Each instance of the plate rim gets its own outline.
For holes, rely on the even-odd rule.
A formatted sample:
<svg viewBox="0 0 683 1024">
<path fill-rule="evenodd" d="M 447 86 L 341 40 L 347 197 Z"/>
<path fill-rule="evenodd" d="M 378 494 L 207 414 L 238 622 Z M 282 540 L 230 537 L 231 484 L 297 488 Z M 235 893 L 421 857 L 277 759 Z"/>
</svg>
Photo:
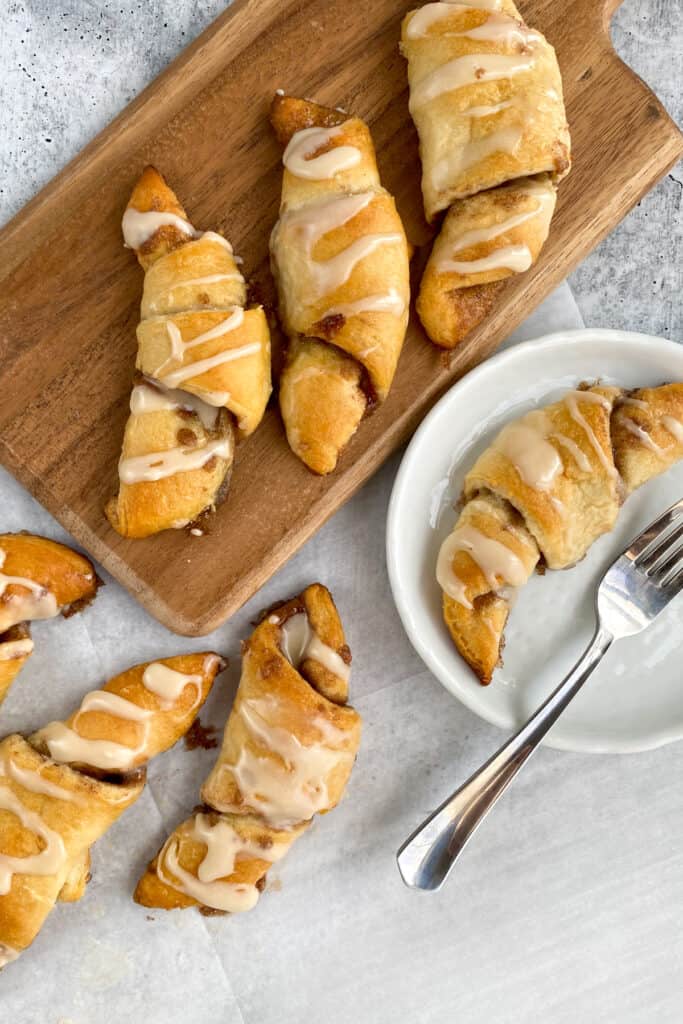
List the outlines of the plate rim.
<svg viewBox="0 0 683 1024">
<path fill-rule="evenodd" d="M 385 556 L 393 601 L 406 636 L 427 669 L 450 694 L 480 719 L 510 733 L 510 724 L 493 711 L 489 713 L 464 690 L 458 689 L 450 683 L 447 674 L 413 627 L 411 608 L 398 574 L 397 542 L 399 538 L 397 527 L 400 504 L 410 473 L 412 458 L 422 439 L 445 406 L 456 400 L 459 392 L 500 366 L 525 360 L 532 351 L 554 349 L 557 345 L 592 339 L 611 344 L 628 342 L 656 347 L 662 350 L 675 349 L 681 355 L 681 343 L 663 337 L 619 329 L 582 327 L 556 331 L 520 342 L 498 352 L 465 374 L 448 389 L 428 412 L 413 435 L 404 452 L 392 486 L 387 512 L 385 534 Z M 541 742 L 543 746 L 561 751 L 596 754 L 621 754 L 647 752 L 683 739 L 683 723 L 679 729 L 657 733 L 650 739 L 612 741 L 604 743 L 587 740 L 570 740 L 553 737 L 552 732 Z"/>
</svg>

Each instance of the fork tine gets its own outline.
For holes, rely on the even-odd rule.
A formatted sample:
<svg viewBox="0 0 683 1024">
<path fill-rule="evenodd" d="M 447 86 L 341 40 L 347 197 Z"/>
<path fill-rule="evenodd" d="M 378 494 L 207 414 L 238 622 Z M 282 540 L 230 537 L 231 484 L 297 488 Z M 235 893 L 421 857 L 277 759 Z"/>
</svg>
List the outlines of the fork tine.
<svg viewBox="0 0 683 1024">
<path fill-rule="evenodd" d="M 659 542 L 638 565 L 639 569 L 644 569 L 649 576 L 661 576 L 671 568 L 671 564 L 679 558 L 682 545 L 681 540 L 683 536 L 683 520 L 676 528 L 666 533 Z"/>
<path fill-rule="evenodd" d="M 643 567 L 645 562 L 650 563 L 652 554 L 662 546 L 662 536 L 683 511 L 683 499 L 667 510 L 651 524 L 634 540 L 626 553 L 633 559 L 638 567 Z"/>
<path fill-rule="evenodd" d="M 672 589 L 678 592 L 683 586 L 683 566 L 678 567 L 674 566 L 673 575 L 670 571 L 661 581 L 661 586 L 667 589 Z M 680 553 L 677 562 L 680 562 L 681 556 Z"/>
</svg>

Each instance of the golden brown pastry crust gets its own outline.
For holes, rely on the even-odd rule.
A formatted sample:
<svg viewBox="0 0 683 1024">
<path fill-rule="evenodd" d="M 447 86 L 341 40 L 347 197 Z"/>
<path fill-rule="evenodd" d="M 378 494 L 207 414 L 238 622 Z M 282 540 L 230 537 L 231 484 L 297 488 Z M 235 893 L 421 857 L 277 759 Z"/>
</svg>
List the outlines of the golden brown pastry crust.
<svg viewBox="0 0 683 1024">
<path fill-rule="evenodd" d="M 192 466 L 155 480 L 120 481 L 119 495 L 109 502 L 105 511 L 113 527 L 122 535 L 138 538 L 193 522 L 205 511 L 212 510 L 225 493 L 234 456 L 234 439 L 251 435 L 263 417 L 270 393 L 270 335 L 262 307 L 246 309 L 246 286 L 228 241 L 215 232 L 196 233 L 173 190 L 155 168 L 147 167 L 137 183 L 125 215 L 156 214 L 181 218 L 181 223 L 161 223 L 134 251 L 146 272 L 138 336 L 137 368 L 148 382 L 138 386 L 156 386 L 170 401 L 149 411 L 132 406 L 124 437 L 122 460 L 182 449 L 192 461 L 197 451 L 219 445 L 218 453 L 201 467 Z"/>
<path fill-rule="evenodd" d="M 596 386 L 569 393 L 563 400 L 508 425 L 482 455 L 465 478 L 465 504 L 453 532 L 444 544 L 438 570 L 443 592 L 443 618 L 458 650 L 484 684 L 489 682 L 500 656 L 510 604 L 508 589 L 511 580 L 488 578 L 475 556 L 453 544 L 453 538 L 471 526 L 516 552 L 525 565 L 514 586 L 523 584 L 541 555 L 549 568 L 568 568 L 583 557 L 595 540 L 613 527 L 623 498 L 683 458 L 683 384 L 676 383 L 624 393 L 617 388 Z M 538 437 L 554 451 L 560 471 L 547 489 L 529 483 L 529 466 L 522 463 L 525 437 L 508 433 L 511 428 L 532 430 L 531 447 Z M 445 592 L 444 581 L 452 585 L 452 594 Z"/>
<path fill-rule="evenodd" d="M 314 812 L 324 813 L 336 805 L 343 793 L 360 740 L 360 717 L 346 702 L 348 694 L 348 672 L 336 672 L 337 665 L 349 666 L 351 658 L 337 610 L 327 589 L 317 583 L 307 588 L 300 596 L 268 610 L 243 649 L 242 675 L 218 760 L 201 790 L 205 805 L 171 834 L 141 879 L 135 893 L 136 901 L 146 906 L 170 909 L 198 905 L 216 907 L 210 885 L 227 886 L 237 903 L 232 907 L 230 896 L 220 909 L 247 910 L 255 903 L 270 865 L 281 857 L 307 827 Z M 297 669 L 287 656 L 288 631 L 296 617 L 306 616 L 308 627 L 329 652 L 331 664 L 322 664 L 319 649 L 305 647 Z M 202 889 L 203 867 L 212 856 L 206 836 L 223 829 L 221 864 L 232 848 L 235 857 L 228 859 L 231 871 L 220 877 L 203 878 L 210 888 Z M 241 784 L 241 758 L 250 756 L 262 776 L 253 785 L 273 786 L 269 805 L 266 792 L 254 800 L 242 793 Z M 297 755 L 313 758 L 311 779 L 297 762 Z M 305 808 L 308 802 L 310 812 L 291 818 L 292 807 Z"/>
<path fill-rule="evenodd" d="M 554 49 L 540 33 L 527 28 L 511 2 L 500 13 L 455 5 L 441 17 L 417 28 L 425 16 L 425 8 L 410 12 L 403 21 L 401 49 L 408 62 L 411 113 L 420 137 L 425 211 L 429 221 L 454 201 L 497 186 L 512 179 L 547 172 L 557 181 L 570 167 L 570 142 L 562 93 L 562 81 Z"/>
<path fill-rule="evenodd" d="M 142 792 L 148 758 L 169 748 L 191 725 L 223 663 L 216 654 L 192 654 L 137 666 L 112 679 L 102 690 L 89 696 L 108 699 L 110 710 L 86 709 L 85 699 L 80 712 L 58 725 L 72 727 L 76 736 L 139 748 L 125 768 L 103 771 L 98 761 L 67 757 L 64 750 L 54 750 L 50 725 L 40 730 L 27 740 L 17 734 L 0 741 L 0 968 L 20 954 L 35 938 L 55 901 L 72 902 L 82 897 L 89 875 L 91 846 Z M 156 665 L 193 677 L 184 682 L 174 677 L 170 691 L 167 676 L 142 679 L 146 667 Z M 144 744 L 134 732 L 141 724 L 127 716 L 138 708 L 147 712 Z M 22 865 L 21 859 L 37 856 L 37 861 Z"/>
<path fill-rule="evenodd" d="M 473 669 L 483 684 L 490 683 L 495 666 L 499 663 L 504 628 L 510 611 L 510 599 L 505 593 L 506 580 L 498 574 L 492 582 L 466 549 L 459 548 L 453 555 L 451 566 L 457 578 L 464 586 L 463 597 L 471 604 L 470 608 L 443 591 L 443 615 L 453 641 L 463 657 Z M 527 579 L 531 576 L 540 558 L 538 546 L 524 525 L 523 519 L 508 503 L 491 494 L 467 502 L 452 534 L 456 536 L 466 528 L 472 528 L 484 536 L 495 541 L 511 552 L 522 564 Z"/>
<path fill-rule="evenodd" d="M 187 731 L 205 702 L 216 675 L 223 665 L 221 659 L 210 651 L 162 659 L 133 666 L 110 680 L 103 688 L 105 692 L 113 694 L 148 712 L 144 746 L 140 746 L 141 725 L 139 721 L 124 718 L 105 710 L 78 710 L 63 723 L 85 740 L 102 740 L 128 747 L 136 751 L 127 770 L 133 770 L 176 743 Z M 151 664 L 161 664 L 184 675 L 195 676 L 200 683 L 187 683 L 170 711 L 162 699 L 145 686 L 143 679 L 146 671 Z M 56 756 L 54 749 L 50 750 L 50 725 L 31 735 L 30 741 L 39 751 Z M 89 767 L 77 761 L 69 761 L 77 768 Z"/>
<path fill-rule="evenodd" d="M 280 380 L 281 408 L 291 448 L 315 473 L 331 472 L 342 449 L 357 428 L 361 416 L 375 400 L 383 401 L 391 386 L 407 326 L 409 295 L 409 253 L 405 234 L 392 197 L 381 187 L 369 128 L 362 120 L 293 97 L 275 96 L 270 119 L 282 144 L 302 145 L 307 138 L 296 133 L 314 130 L 313 149 L 293 160 L 285 151 L 281 213 L 270 243 L 283 325 L 291 341 L 290 355 Z M 353 155 L 349 166 L 342 162 L 338 170 L 321 169 L 319 178 L 306 168 L 339 150 Z M 330 375 L 343 378 L 337 386 L 328 379 Z M 315 402 L 318 382 L 324 390 Z"/>
<path fill-rule="evenodd" d="M 548 568 L 555 569 L 567 568 L 580 560 L 597 537 L 613 529 L 621 503 L 621 490 L 613 462 L 610 421 L 613 404 L 621 392 L 618 388 L 597 386 L 570 393 L 578 405 L 578 414 L 573 415 L 568 400 L 564 399 L 530 415 L 561 460 L 562 470 L 547 490 L 539 489 L 524 480 L 513 460 L 494 443 L 486 449 L 466 476 L 464 488 L 465 499 L 469 499 L 482 492 L 489 491 L 507 500 L 522 516 L 530 532 L 536 540 Z M 580 462 L 571 454 L 567 440 L 583 454 Z"/>
<path fill-rule="evenodd" d="M 206 844 L 197 839 L 194 833 L 196 819 L 201 815 L 209 819 L 213 827 L 223 822 L 251 847 L 263 849 L 263 856 L 242 853 L 235 861 L 234 870 L 219 880 L 227 885 L 263 888 L 266 876 L 275 858 L 279 859 L 308 826 L 307 822 L 291 830 L 275 830 L 257 816 L 238 814 L 219 814 L 207 808 L 195 814 L 176 828 L 168 841 L 174 845 L 180 868 L 196 877 L 207 852 Z M 181 909 L 197 906 L 207 908 L 199 900 L 187 894 L 180 886 L 180 881 L 166 863 L 160 867 L 161 850 L 150 864 L 138 883 L 133 897 L 136 903 L 150 908 Z"/>
<path fill-rule="evenodd" d="M 85 556 L 60 543 L 38 536 L 26 533 L 0 534 L 0 551 L 5 557 L 0 571 L 3 575 L 27 578 L 55 597 L 57 612 L 68 613 L 86 606 L 95 596 L 99 582 L 92 564 Z M 0 630 L 4 630 L 30 617 L 22 606 L 27 594 L 26 588 L 10 583 L 0 596 Z"/>
<path fill-rule="evenodd" d="M 30 635 L 30 629 L 27 623 L 20 623 L 11 627 L 0 635 L 0 705 L 9 691 L 12 683 L 30 656 L 33 650 L 33 642 Z"/>
<path fill-rule="evenodd" d="M 27 581 L 31 586 L 5 580 L 0 587 L 0 705 L 7 694 L 11 685 L 34 649 L 27 622 L 33 619 L 51 617 L 60 613 L 66 616 L 77 612 L 89 604 L 96 594 L 100 582 L 91 563 L 86 557 L 62 544 L 42 537 L 25 533 L 0 535 L 0 581 L 3 576 Z"/>
<path fill-rule="evenodd" d="M 660 387 L 639 389 L 628 394 L 617 406 L 612 422 L 612 432 L 616 464 L 627 492 L 633 491 L 649 480 L 663 473 L 683 457 L 683 383 L 671 383 Z"/>
<path fill-rule="evenodd" d="M 234 450 L 234 432 L 226 410 L 218 410 L 214 426 L 206 425 L 199 414 L 191 409 L 178 404 L 174 408 L 137 414 L 132 411 L 125 428 L 121 459 L 147 456 L 150 452 L 168 452 L 183 444 L 189 450 L 202 449 L 211 444 L 225 444 L 226 455 L 215 454 L 199 468 L 176 473 L 160 480 L 129 483 L 120 482 L 118 494 L 109 501 L 105 509 L 106 516 L 114 529 L 124 537 L 143 538 L 167 529 L 181 528 L 193 522 L 203 513 L 216 507 L 222 499 L 229 482 Z M 140 382 L 138 388 L 158 390 L 152 383 Z"/>
<path fill-rule="evenodd" d="M 243 704 L 267 700 L 271 706 L 264 711 L 269 727 L 285 729 L 303 746 L 310 746 L 320 741 L 321 731 L 316 723 L 322 719 L 331 729 L 339 732 L 339 740 L 334 747 L 341 754 L 324 778 L 327 800 L 325 810 L 331 810 L 340 800 L 348 780 L 360 740 L 360 717 L 353 708 L 325 698 L 289 661 L 281 649 L 282 625 L 271 620 L 277 613 L 260 623 L 244 647 L 240 684 L 226 728 L 220 755 L 201 791 L 203 801 L 214 808 L 239 813 L 260 813 L 259 804 L 250 804 L 241 789 L 233 768 L 238 761 L 242 750 L 246 748 L 255 756 L 278 764 L 282 760 L 250 730 L 242 713 Z M 325 595 L 319 594 L 320 601 L 330 596 L 321 588 Z"/>
<path fill-rule="evenodd" d="M 73 864 L 81 862 L 88 849 L 139 796 L 144 786 L 144 774 L 127 783 L 113 784 L 94 779 L 45 758 L 19 735 L 10 735 L 0 742 L 0 762 L 4 769 L 0 782 L 0 805 L 7 790 L 28 811 L 38 815 L 46 827 L 59 836 L 65 850 L 55 873 L 46 875 L 12 874 L 9 891 L 0 895 L 0 944 L 20 953 L 34 940 L 64 886 L 68 884 Z M 0 807 L 0 853 L 14 857 L 37 855 L 45 844 L 31 828 L 23 825 L 13 811 Z M 31 774 L 28 779 L 40 778 L 72 795 L 71 801 L 30 790 L 12 775 L 12 765 Z"/>
<path fill-rule="evenodd" d="M 523 178 L 454 203 L 449 209 L 426 266 L 417 301 L 417 312 L 430 339 L 444 348 L 454 348 L 480 323 L 495 305 L 501 292 L 501 281 L 535 263 L 547 238 L 556 202 L 556 192 L 549 175 L 542 175 L 535 179 Z"/>
</svg>

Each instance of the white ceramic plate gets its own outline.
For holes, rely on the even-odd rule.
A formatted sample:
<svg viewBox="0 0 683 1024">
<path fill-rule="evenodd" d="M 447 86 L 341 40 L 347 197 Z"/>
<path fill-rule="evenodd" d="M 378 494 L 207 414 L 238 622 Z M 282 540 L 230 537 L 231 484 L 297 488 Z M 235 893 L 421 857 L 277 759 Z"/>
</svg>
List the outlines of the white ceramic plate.
<svg viewBox="0 0 683 1024">
<path fill-rule="evenodd" d="M 566 674 L 592 636 L 595 587 L 605 568 L 646 524 L 683 495 L 683 463 L 632 495 L 623 507 L 615 530 L 595 543 L 586 558 L 574 569 L 533 577 L 521 591 L 509 618 L 503 668 L 498 669 L 490 686 L 482 687 L 454 648 L 441 617 L 441 592 L 435 580 L 435 562 L 440 545 L 457 519 L 453 506 L 460 493 L 465 473 L 502 425 L 537 405 L 545 405 L 582 381 L 600 380 L 630 388 L 683 379 L 683 345 L 634 333 L 599 330 L 562 332 L 513 347 L 492 358 L 457 383 L 426 417 L 409 445 L 395 481 L 388 514 L 387 557 L 393 595 L 404 626 L 416 651 L 445 687 L 482 718 L 509 731 L 521 724 Z M 683 677 L 680 646 L 683 635 L 683 596 L 643 635 L 618 642 L 546 739 L 548 745 L 567 750 L 622 753 L 650 749 L 683 737 Z"/>
</svg>

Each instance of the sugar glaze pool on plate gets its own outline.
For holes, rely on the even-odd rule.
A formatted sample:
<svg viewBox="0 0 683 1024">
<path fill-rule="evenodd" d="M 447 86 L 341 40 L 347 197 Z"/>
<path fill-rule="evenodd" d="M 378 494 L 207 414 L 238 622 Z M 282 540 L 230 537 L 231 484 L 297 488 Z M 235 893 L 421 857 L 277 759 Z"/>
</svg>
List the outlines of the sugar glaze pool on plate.
<svg viewBox="0 0 683 1024">
<path fill-rule="evenodd" d="M 683 345 L 634 333 L 588 329 L 558 333 L 505 350 L 466 376 L 447 393 L 424 420 L 405 453 L 392 492 L 387 523 L 387 557 L 391 587 L 402 622 L 417 653 L 446 688 L 480 717 L 508 731 L 520 725 L 565 675 L 592 636 L 594 591 L 606 567 L 646 524 L 683 495 L 683 462 L 632 495 L 622 509 L 615 530 L 595 543 L 584 560 L 573 569 L 534 576 L 519 593 L 508 623 L 503 667 L 498 669 L 490 686 L 482 687 L 454 648 L 441 616 L 441 592 L 434 575 L 438 549 L 457 519 L 453 504 L 459 497 L 466 472 L 503 425 L 532 408 L 548 404 L 582 381 L 614 383 L 624 387 L 651 386 L 683 378 Z M 680 663 L 683 632 L 683 598 L 673 603 L 652 628 L 615 646 L 590 681 L 546 739 L 548 745 L 567 750 L 620 753 L 650 749 L 683 737 L 683 674 Z"/>
</svg>

